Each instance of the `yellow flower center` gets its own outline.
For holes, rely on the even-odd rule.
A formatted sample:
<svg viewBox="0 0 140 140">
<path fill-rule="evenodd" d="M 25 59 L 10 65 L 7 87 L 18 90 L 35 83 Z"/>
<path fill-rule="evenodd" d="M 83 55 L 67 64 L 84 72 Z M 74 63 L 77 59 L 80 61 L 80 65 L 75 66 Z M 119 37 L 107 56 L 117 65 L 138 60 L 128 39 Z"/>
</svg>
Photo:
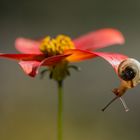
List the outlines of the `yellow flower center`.
<svg viewBox="0 0 140 140">
<path fill-rule="evenodd" d="M 61 54 L 63 54 L 64 51 L 68 49 L 73 49 L 75 48 L 73 43 L 70 37 L 63 35 L 59 35 L 55 38 L 50 38 L 50 36 L 48 36 L 45 38 L 43 40 L 40 46 L 40 50 L 44 53 L 48 54 L 50 56 Z"/>
</svg>

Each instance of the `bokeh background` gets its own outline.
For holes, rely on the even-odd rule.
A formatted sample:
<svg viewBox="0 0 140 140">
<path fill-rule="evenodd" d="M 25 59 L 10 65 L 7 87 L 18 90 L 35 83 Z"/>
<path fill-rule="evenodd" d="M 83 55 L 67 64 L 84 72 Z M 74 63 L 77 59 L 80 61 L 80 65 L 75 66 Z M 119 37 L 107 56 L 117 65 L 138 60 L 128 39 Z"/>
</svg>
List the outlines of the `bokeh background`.
<svg viewBox="0 0 140 140">
<path fill-rule="evenodd" d="M 0 0 L 0 52 L 11 53 L 17 53 L 14 47 L 14 42 L 17 37 L 41 38 L 47 35 L 51 35 L 54 36 L 61 33 L 69 35 L 73 38 L 90 31 L 100 29 L 100 28 L 111 27 L 119 29 L 124 35 L 126 39 L 125 45 L 106 48 L 102 51 L 120 52 L 140 60 L 140 1 L 138 0 L 85 0 L 31 0 L 11 0 Z M 126 114 L 119 100 L 112 104 L 112 105 L 105 113 L 101 112 L 101 108 L 111 99 L 114 97 L 111 90 L 119 85 L 119 79 L 109 64 L 100 58 L 95 59 L 75 64 L 83 69 L 81 72 L 72 71 L 71 77 L 65 79 L 64 110 L 63 116 L 64 122 L 63 126 L 64 130 L 64 140 L 136 140 L 140 139 L 140 86 L 130 90 L 124 97 L 130 109 Z M 57 90 L 56 83 L 48 79 L 47 75 L 43 80 L 40 80 L 38 75 L 35 79 L 26 76 L 18 65 L 18 64 L 12 61 L 1 59 L 0 62 L 0 140 L 56 140 L 57 132 L 56 122 L 57 118 Z"/>
</svg>

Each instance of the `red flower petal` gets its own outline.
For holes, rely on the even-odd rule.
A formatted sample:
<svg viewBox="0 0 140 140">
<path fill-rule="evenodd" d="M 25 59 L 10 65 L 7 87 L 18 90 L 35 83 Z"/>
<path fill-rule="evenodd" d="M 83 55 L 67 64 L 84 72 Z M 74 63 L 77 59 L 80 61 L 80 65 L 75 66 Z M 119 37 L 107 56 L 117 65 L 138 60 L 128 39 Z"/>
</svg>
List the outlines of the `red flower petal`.
<svg viewBox="0 0 140 140">
<path fill-rule="evenodd" d="M 36 61 L 23 61 L 19 62 L 19 64 L 22 68 L 26 74 L 32 77 L 33 77 L 39 72 L 37 70 L 40 65 L 40 62 Z"/>
<path fill-rule="evenodd" d="M 95 56 L 97 55 L 92 52 L 84 50 L 76 49 L 71 49 L 67 50 L 63 53 L 68 54 L 66 53 L 71 54 L 71 55 L 66 58 L 69 62 L 77 62 L 89 59 L 95 57 L 97 57 Z"/>
<path fill-rule="evenodd" d="M 39 48 L 40 42 L 39 41 L 35 41 L 30 39 L 21 38 L 17 38 L 15 42 L 15 45 L 16 49 L 22 53 L 26 53 L 29 54 L 27 53 L 31 54 L 32 53 L 37 54 L 41 54 L 42 53 Z"/>
<path fill-rule="evenodd" d="M 17 60 L 26 60 L 24 61 L 30 60 L 34 60 L 39 61 L 43 60 L 46 56 L 43 54 L 0 54 L 0 57 L 12 59 Z"/>
<path fill-rule="evenodd" d="M 96 52 L 92 52 L 83 50 L 75 49 L 71 49 L 73 50 L 69 50 L 65 51 L 65 54 L 70 53 L 72 54 L 66 58 L 69 62 L 76 62 L 92 58 L 96 57 L 100 57 L 104 59 L 110 63 L 117 73 L 118 69 L 118 67 L 121 62 L 127 58 L 129 57 L 126 56 L 121 54 L 115 53 L 110 53 Z"/>
<path fill-rule="evenodd" d="M 64 59 L 71 54 L 67 54 L 65 55 L 60 55 L 49 57 L 45 59 L 41 62 L 35 61 L 23 61 L 19 62 L 20 65 L 26 74 L 32 77 L 35 77 L 38 72 L 38 70 L 40 67 L 41 66 L 47 66 L 56 65 L 54 64 L 58 63 Z"/>
<path fill-rule="evenodd" d="M 67 53 L 68 54 L 58 55 L 50 57 L 47 58 L 42 61 L 40 65 L 43 66 L 49 66 L 54 65 L 58 63 L 67 57 L 71 55 L 69 52 L 69 54 Z"/>
<path fill-rule="evenodd" d="M 94 50 L 106 47 L 110 45 L 119 44 L 123 44 L 124 42 L 124 38 L 122 34 L 118 30 L 114 29 L 103 29 L 93 32 L 89 33 L 78 38 L 74 40 L 73 41 L 76 47 L 76 48 L 86 50 Z"/>
<path fill-rule="evenodd" d="M 110 63 L 115 70 L 117 74 L 118 72 L 118 67 L 121 62 L 127 58 L 129 57 L 126 56 L 121 54 L 113 53 L 106 53 L 98 52 L 94 52 L 97 56 L 101 57 Z"/>
</svg>

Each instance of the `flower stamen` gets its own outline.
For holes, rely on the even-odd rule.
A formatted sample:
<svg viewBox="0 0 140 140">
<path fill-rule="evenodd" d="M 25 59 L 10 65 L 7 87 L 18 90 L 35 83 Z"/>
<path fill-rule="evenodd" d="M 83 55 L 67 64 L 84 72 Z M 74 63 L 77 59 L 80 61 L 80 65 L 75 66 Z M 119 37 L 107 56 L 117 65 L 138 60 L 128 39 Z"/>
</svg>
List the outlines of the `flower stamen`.
<svg viewBox="0 0 140 140">
<path fill-rule="evenodd" d="M 68 49 L 74 49 L 75 47 L 70 37 L 63 35 L 59 35 L 55 38 L 51 38 L 48 36 L 45 38 L 43 40 L 40 46 L 40 50 L 44 53 L 48 54 L 50 56 L 61 54 L 63 54 L 64 51 Z"/>
</svg>

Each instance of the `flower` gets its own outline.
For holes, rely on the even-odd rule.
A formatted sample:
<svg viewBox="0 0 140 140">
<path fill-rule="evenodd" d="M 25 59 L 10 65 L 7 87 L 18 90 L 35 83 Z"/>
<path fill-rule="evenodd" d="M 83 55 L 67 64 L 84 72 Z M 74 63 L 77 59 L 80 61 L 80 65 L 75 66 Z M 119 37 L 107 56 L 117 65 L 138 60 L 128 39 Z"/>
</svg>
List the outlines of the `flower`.
<svg viewBox="0 0 140 140">
<path fill-rule="evenodd" d="M 42 66 L 48 66 L 50 71 L 51 71 L 51 78 L 56 79 L 54 80 L 60 81 L 64 79 L 69 73 L 68 68 L 69 62 L 77 62 L 92 58 L 99 56 L 105 58 L 106 60 L 106 57 L 110 54 L 91 52 L 95 50 L 106 47 L 110 45 L 119 44 L 123 44 L 124 42 L 124 38 L 122 34 L 117 30 L 115 29 L 107 28 L 105 29 L 101 29 L 97 31 L 88 33 L 89 34 L 84 35 L 72 40 L 67 36 L 63 35 L 59 35 L 55 38 L 51 38 L 48 36 L 43 39 L 38 41 L 24 38 L 17 38 L 15 42 L 15 46 L 18 51 L 22 53 L 20 54 L 7 54 L 1 53 L 0 56 L 1 57 L 17 60 L 19 64 L 22 68 L 26 74 L 32 77 L 36 76 L 41 65 Z"/>
<path fill-rule="evenodd" d="M 119 98 L 124 106 L 126 111 L 128 111 L 128 108 L 122 97 L 127 90 L 134 87 L 140 83 L 140 63 L 136 60 L 127 56 L 120 54 L 116 53 L 96 52 L 94 51 L 111 45 L 118 44 L 124 44 L 124 38 L 122 33 L 115 29 L 107 28 L 92 32 L 89 33 L 72 40 L 68 36 L 60 35 L 55 38 L 51 38 L 48 36 L 43 39 L 38 41 L 24 38 L 17 38 L 15 42 L 15 48 L 22 54 L 6 54 L 0 53 L 0 57 L 18 60 L 20 65 L 26 74 L 34 78 L 38 72 L 38 69 L 42 66 L 48 66 L 50 73 L 50 77 L 60 83 L 64 80 L 65 77 L 69 75 L 69 67 L 77 68 L 74 65 L 70 66 L 69 63 L 72 62 L 78 62 L 97 57 L 101 57 L 102 58 L 111 64 L 119 78 L 121 82 L 120 86 L 111 91 L 117 96 L 112 100 L 102 109 L 103 111 L 114 101 Z"/>
</svg>

